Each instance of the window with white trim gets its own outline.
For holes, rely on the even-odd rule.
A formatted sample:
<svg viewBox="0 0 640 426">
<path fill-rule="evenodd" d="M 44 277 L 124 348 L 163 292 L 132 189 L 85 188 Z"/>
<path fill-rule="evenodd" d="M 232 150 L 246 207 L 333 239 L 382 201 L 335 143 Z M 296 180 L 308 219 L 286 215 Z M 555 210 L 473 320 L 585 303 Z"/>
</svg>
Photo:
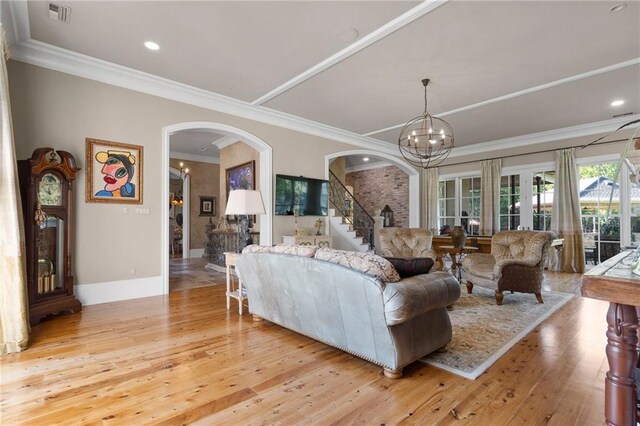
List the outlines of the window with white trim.
<svg viewBox="0 0 640 426">
<path fill-rule="evenodd" d="M 445 179 L 439 182 L 439 191 L 438 212 L 439 228 L 441 232 L 446 232 L 446 227 L 452 229 L 454 225 L 461 224 L 465 229 L 468 235 L 478 235 L 480 222 L 480 203 L 481 179 L 478 175 L 471 177 L 460 177 L 452 179 Z"/>
</svg>

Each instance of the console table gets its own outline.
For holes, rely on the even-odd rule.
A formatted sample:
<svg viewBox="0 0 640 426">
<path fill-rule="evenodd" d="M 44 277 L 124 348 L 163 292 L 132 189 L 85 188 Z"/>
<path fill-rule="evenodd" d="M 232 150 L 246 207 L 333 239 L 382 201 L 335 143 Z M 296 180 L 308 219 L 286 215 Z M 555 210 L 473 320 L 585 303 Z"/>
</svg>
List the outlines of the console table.
<svg viewBox="0 0 640 426">
<path fill-rule="evenodd" d="M 285 245 L 299 245 L 316 246 L 328 248 L 332 248 L 333 237 L 329 235 L 318 235 L 314 236 L 282 236 L 284 246 Z"/>
<path fill-rule="evenodd" d="M 606 320 L 608 324 L 606 353 L 609 365 L 609 370 L 606 375 L 605 384 L 605 420 L 608 425 L 615 425 L 636 426 L 637 419 L 636 402 L 636 385 L 634 377 L 634 371 L 638 363 L 637 343 L 638 316 L 635 308 L 640 306 L 640 275 L 633 274 L 630 268 L 623 263 L 627 257 L 632 255 L 634 251 L 625 251 L 609 259 L 583 275 L 581 288 L 583 296 L 610 302 Z"/>
</svg>

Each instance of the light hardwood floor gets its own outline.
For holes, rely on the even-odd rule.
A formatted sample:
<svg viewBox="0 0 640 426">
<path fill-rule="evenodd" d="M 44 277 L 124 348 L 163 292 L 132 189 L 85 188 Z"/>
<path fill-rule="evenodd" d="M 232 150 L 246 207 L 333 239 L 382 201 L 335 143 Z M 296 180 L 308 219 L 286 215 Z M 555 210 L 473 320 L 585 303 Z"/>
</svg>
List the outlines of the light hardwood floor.
<svg viewBox="0 0 640 426">
<path fill-rule="evenodd" d="M 605 303 L 576 297 L 538 327 L 474 382 L 418 362 L 406 368 L 401 380 L 388 380 L 375 365 L 265 321 L 254 323 L 249 314 L 239 317 L 236 309 L 225 311 L 224 286 L 218 285 L 175 292 L 168 295 L 85 307 L 80 314 L 62 316 L 33 327 L 31 347 L 27 351 L 1 358 L 0 425 L 104 424 L 200 424 L 204 425 L 289 424 L 462 424 L 493 425 L 514 424 L 603 425 L 604 377 L 607 367 L 605 355 Z M 544 287 L 576 291 L 580 277 L 550 273 Z"/>
</svg>

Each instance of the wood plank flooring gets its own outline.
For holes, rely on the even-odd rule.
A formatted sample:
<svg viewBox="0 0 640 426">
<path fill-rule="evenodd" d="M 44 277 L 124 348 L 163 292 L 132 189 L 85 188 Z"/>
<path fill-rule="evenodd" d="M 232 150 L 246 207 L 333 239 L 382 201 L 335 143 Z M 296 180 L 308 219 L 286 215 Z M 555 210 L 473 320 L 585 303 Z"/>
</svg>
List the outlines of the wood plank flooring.
<svg viewBox="0 0 640 426">
<path fill-rule="evenodd" d="M 25 352 L 0 358 L 0 425 L 104 424 L 133 425 L 156 424 L 244 425 L 253 424 L 368 424 L 579 425 L 603 425 L 605 357 L 605 303 L 576 297 L 528 335 L 474 382 L 417 362 L 406 368 L 404 378 L 395 381 L 383 377 L 380 367 L 267 322 L 252 322 L 249 314 L 239 317 L 236 308 L 226 312 L 223 285 L 189 289 L 162 296 L 85 307 L 80 314 L 56 317 L 33 327 L 31 347 Z M 544 287 L 576 292 L 580 276 L 548 273 Z"/>
</svg>

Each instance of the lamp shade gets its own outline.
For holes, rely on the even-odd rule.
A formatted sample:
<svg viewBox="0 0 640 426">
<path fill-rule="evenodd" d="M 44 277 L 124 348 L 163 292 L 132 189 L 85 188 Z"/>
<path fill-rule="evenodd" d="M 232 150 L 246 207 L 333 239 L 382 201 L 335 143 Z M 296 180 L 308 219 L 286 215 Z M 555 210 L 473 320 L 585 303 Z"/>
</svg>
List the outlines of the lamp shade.
<svg viewBox="0 0 640 426">
<path fill-rule="evenodd" d="M 256 190 L 232 190 L 229 194 L 225 212 L 225 215 L 243 215 L 264 214 L 265 210 L 260 191 Z"/>
</svg>

